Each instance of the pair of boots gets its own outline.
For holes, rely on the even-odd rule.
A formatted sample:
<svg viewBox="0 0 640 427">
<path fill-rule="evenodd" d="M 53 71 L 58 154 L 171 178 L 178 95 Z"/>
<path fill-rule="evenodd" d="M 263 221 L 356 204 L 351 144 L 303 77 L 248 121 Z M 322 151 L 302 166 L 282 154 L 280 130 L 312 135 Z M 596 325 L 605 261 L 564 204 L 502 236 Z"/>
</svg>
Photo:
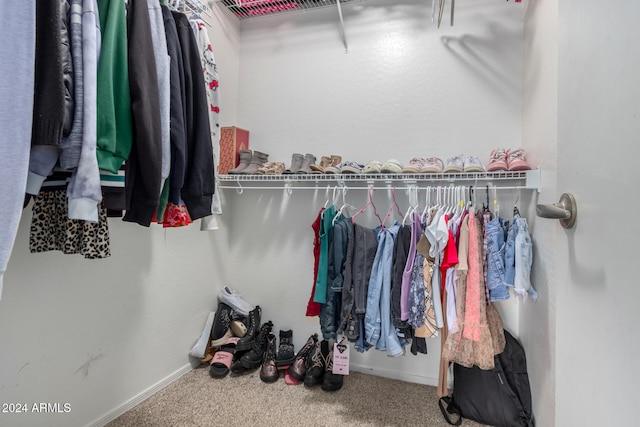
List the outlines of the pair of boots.
<svg viewBox="0 0 640 427">
<path fill-rule="evenodd" d="M 315 155 L 311 154 L 301 155 L 303 154 L 295 153 L 292 156 L 292 160 L 290 168 L 287 169 L 282 172 L 284 174 L 310 174 L 311 170 L 310 166 L 315 163 L 316 159 Z"/>
<path fill-rule="evenodd" d="M 309 364 L 304 376 L 304 386 L 311 387 L 321 383 L 323 391 L 336 391 L 342 388 L 343 382 L 343 376 L 338 374 L 333 374 L 333 352 L 334 340 L 324 340 L 316 342 L 309 356 Z"/>
<path fill-rule="evenodd" d="M 280 330 L 279 335 L 279 346 L 276 354 L 276 336 L 272 333 L 268 334 L 267 344 L 262 365 L 260 372 L 260 377 L 263 382 L 270 383 L 277 381 L 280 375 L 279 369 L 292 364 L 295 358 L 294 347 L 292 340 L 292 330 L 284 331 Z"/>
<path fill-rule="evenodd" d="M 268 158 L 268 154 L 257 151 L 245 150 L 240 150 L 239 154 L 240 156 L 240 160 L 239 164 L 236 168 L 232 169 L 227 172 L 229 174 L 254 174 L 263 164 L 267 162 Z"/>
</svg>

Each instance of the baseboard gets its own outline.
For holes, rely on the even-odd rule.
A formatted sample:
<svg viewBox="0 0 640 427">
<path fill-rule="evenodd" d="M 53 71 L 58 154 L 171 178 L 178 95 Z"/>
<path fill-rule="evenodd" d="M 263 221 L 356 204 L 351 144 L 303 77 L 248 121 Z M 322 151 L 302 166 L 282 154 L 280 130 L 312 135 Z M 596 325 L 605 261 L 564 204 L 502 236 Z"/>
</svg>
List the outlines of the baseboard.
<svg viewBox="0 0 640 427">
<path fill-rule="evenodd" d="M 112 421 L 153 395 L 155 393 L 173 382 L 193 369 L 191 364 L 187 364 L 156 383 L 142 392 L 88 425 L 92 427 L 101 427 Z"/>
<path fill-rule="evenodd" d="M 408 372 L 402 372 L 395 370 L 380 368 L 372 368 L 362 365 L 350 364 L 350 370 L 363 373 L 409 382 L 428 385 L 437 387 L 438 383 L 438 379 L 436 378 L 418 375 Z"/>
</svg>

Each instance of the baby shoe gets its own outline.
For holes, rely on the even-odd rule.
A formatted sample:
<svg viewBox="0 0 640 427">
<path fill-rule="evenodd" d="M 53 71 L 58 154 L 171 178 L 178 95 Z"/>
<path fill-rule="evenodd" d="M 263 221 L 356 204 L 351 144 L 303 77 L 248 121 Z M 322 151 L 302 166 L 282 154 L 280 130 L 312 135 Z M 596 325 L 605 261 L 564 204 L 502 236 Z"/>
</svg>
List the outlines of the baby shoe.
<svg viewBox="0 0 640 427">
<path fill-rule="evenodd" d="M 404 173 L 411 174 L 415 173 L 419 173 L 422 167 L 425 165 L 426 160 L 427 159 L 414 157 L 410 160 L 408 165 L 403 168 L 401 172 Z"/>
<path fill-rule="evenodd" d="M 364 166 L 356 162 L 350 161 L 344 161 L 339 167 L 340 171 L 344 174 L 359 174 L 361 173 Z"/>
<path fill-rule="evenodd" d="M 311 171 L 310 173 L 313 174 L 321 174 L 325 172 L 325 168 L 331 165 L 333 159 L 329 156 L 321 156 L 321 158 L 319 164 L 312 164 L 309 166 Z"/>
<path fill-rule="evenodd" d="M 390 159 L 384 163 L 383 164 L 381 168 L 381 172 L 383 173 L 398 174 L 402 173 L 403 166 L 398 160 L 392 159 Z"/>
<path fill-rule="evenodd" d="M 443 173 L 444 167 L 443 161 L 439 158 L 435 157 L 426 158 L 424 164 L 420 169 L 420 173 Z"/>
<path fill-rule="evenodd" d="M 381 172 L 382 162 L 378 161 L 370 161 L 363 169 L 362 173 L 367 174 L 380 174 Z"/>
<path fill-rule="evenodd" d="M 340 174 L 341 172 L 339 168 L 339 165 L 340 167 L 342 161 L 342 157 L 338 155 L 331 155 L 331 161 L 330 165 L 326 167 L 324 173 L 329 174 Z"/>
<path fill-rule="evenodd" d="M 467 173 L 476 172 L 485 172 L 485 168 L 477 156 L 466 156 L 464 159 L 463 168 L 463 172 Z"/>
<path fill-rule="evenodd" d="M 498 148 L 491 151 L 490 156 L 489 163 L 487 167 L 488 172 L 502 171 L 506 171 L 508 167 L 507 164 L 507 159 L 508 151 L 502 148 Z"/>
<path fill-rule="evenodd" d="M 458 173 L 462 172 L 463 168 L 464 157 L 465 156 L 461 155 L 451 157 L 446 160 L 446 165 L 443 171 L 445 173 Z"/>
<path fill-rule="evenodd" d="M 519 148 L 509 152 L 508 155 L 508 171 L 519 171 L 530 170 L 531 168 L 525 159 L 526 154 L 524 149 Z"/>
</svg>

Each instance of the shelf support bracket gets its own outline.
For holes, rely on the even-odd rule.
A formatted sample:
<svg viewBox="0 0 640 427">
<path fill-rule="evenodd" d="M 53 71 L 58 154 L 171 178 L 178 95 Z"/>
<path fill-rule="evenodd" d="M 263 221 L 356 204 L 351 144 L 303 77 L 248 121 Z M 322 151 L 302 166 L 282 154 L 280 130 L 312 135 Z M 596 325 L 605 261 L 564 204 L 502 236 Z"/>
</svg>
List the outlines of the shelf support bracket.
<svg viewBox="0 0 640 427">
<path fill-rule="evenodd" d="M 341 0 L 336 0 L 336 4 L 337 6 L 340 23 L 341 34 L 343 42 L 345 49 L 345 53 L 348 53 L 348 46 L 344 25 L 344 21 L 341 6 Z"/>
</svg>

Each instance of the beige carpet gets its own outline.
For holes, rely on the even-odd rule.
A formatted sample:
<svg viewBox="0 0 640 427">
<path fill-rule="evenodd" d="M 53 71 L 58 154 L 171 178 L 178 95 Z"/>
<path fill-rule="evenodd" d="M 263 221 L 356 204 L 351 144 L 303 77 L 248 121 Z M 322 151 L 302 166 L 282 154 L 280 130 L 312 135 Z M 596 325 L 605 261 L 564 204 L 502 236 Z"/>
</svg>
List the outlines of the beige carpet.
<svg viewBox="0 0 640 427">
<path fill-rule="evenodd" d="M 343 388 L 335 393 L 324 392 L 320 387 L 308 388 L 301 384 L 294 386 L 286 385 L 283 376 L 275 383 L 269 384 L 260 381 L 258 370 L 239 376 L 230 375 L 222 379 L 211 379 L 206 368 L 193 370 L 109 424 L 108 427 L 169 426 L 173 427 L 212 426 L 246 427 L 251 426 L 398 426 L 448 426 L 440 412 L 434 387 L 394 380 L 353 372 L 345 378 Z M 480 426 L 480 424 L 464 419 L 462 427 Z"/>
</svg>

